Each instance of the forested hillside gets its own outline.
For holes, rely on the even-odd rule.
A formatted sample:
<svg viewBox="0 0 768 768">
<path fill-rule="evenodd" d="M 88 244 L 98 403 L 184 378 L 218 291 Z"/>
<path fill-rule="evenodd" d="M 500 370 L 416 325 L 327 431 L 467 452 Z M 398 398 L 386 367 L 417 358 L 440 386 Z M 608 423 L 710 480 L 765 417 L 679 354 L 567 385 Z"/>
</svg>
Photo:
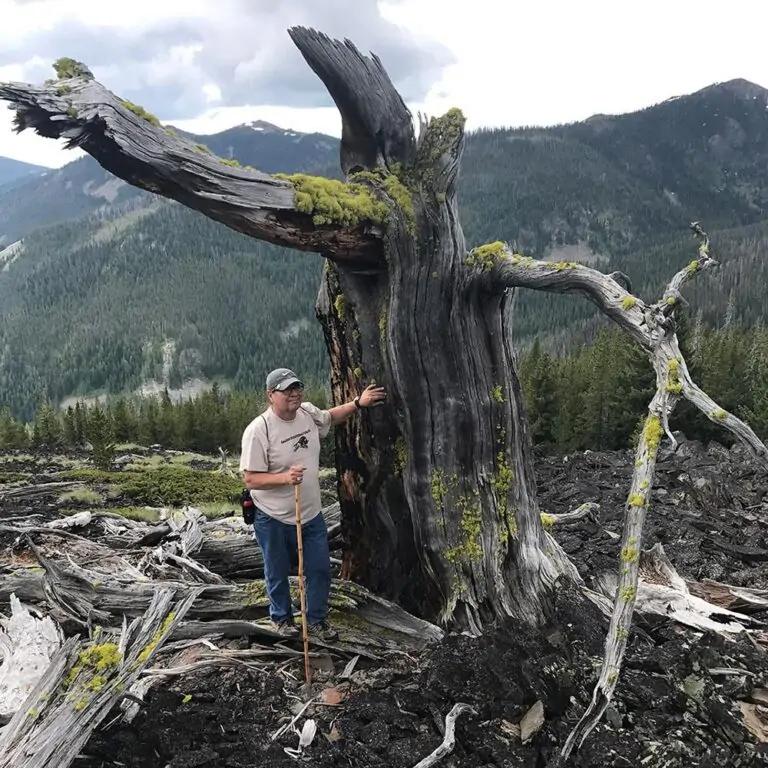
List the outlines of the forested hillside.
<svg viewBox="0 0 768 768">
<path fill-rule="evenodd" d="M 0 194 L 0 361 L 0 392 L 14 414 L 30 419 L 42 396 L 60 404 L 67 396 L 132 390 L 150 381 L 173 388 L 188 380 L 215 381 L 238 388 L 261 388 L 265 372 L 279 363 L 297 367 L 311 382 L 323 384 L 326 373 L 325 351 L 313 308 L 323 259 L 257 243 L 203 217 L 115 180 L 88 157 Z M 461 212 L 469 245 L 503 238 L 531 256 L 588 262 L 606 271 L 620 269 L 632 277 L 635 292 L 646 298 L 694 255 L 687 224 L 701 219 L 723 267 L 686 286 L 686 295 L 708 325 L 752 323 L 765 316 L 768 182 L 763 170 L 768 156 L 768 91 L 743 81 L 733 81 L 624 116 L 596 116 L 582 123 L 542 129 L 481 130 L 468 135 L 460 181 Z M 265 171 L 307 172 L 338 175 L 338 141 L 328 136 L 300 134 L 261 122 L 193 139 L 216 154 Z M 570 352 L 605 326 L 584 299 L 522 292 L 515 303 L 514 331 L 524 346 L 537 339 L 542 350 Z"/>
</svg>

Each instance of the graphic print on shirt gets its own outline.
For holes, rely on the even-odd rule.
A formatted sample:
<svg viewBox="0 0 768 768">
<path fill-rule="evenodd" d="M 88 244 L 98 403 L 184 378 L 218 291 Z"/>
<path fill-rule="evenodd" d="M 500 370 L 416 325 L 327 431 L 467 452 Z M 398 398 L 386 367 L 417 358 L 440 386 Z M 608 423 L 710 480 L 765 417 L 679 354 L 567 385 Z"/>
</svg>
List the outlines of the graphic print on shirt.
<svg viewBox="0 0 768 768">
<path fill-rule="evenodd" d="M 291 441 L 295 441 L 292 446 L 294 453 L 301 449 L 306 451 L 309 447 L 309 442 L 307 435 L 311 433 L 311 429 L 307 429 L 302 432 L 294 434 L 282 440 L 281 441 L 281 445 Z"/>
</svg>

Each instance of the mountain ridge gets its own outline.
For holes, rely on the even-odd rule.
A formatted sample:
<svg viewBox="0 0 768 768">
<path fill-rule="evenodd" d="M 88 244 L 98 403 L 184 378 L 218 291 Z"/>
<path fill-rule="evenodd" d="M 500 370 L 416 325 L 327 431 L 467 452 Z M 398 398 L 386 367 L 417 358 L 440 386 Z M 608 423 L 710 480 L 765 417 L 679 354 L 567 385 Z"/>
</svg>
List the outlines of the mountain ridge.
<svg viewBox="0 0 768 768">
<path fill-rule="evenodd" d="M 301 368 L 308 378 L 321 384 L 327 375 L 325 348 L 313 311 L 322 259 L 255 242 L 178 205 L 115 180 L 89 157 L 69 164 L 0 198 L 0 392 L 16 412 L 27 413 L 43 394 L 60 403 L 67 397 L 144 388 L 150 382 L 179 389 L 184 382 L 217 381 L 237 387 L 261 387 L 266 370 L 279 363 Z M 768 312 L 768 301 L 757 290 L 768 277 L 768 181 L 760 171 L 768 162 L 768 114 L 759 96 L 768 90 L 747 81 L 727 81 L 634 112 L 545 128 L 480 129 L 468 132 L 459 182 L 459 204 L 468 247 L 500 239 L 533 256 L 558 260 L 565 254 L 608 272 L 618 268 L 631 276 L 639 296 L 650 299 L 696 252 L 687 225 L 700 219 L 711 235 L 713 248 L 725 254 L 721 270 L 686 285 L 686 294 L 708 323 L 720 323 L 732 304 L 745 322 L 755 322 Z M 339 177 L 339 140 L 322 134 L 305 134 L 254 120 L 209 136 L 188 135 L 218 155 L 267 172 L 302 172 Z M 527 291 L 518 296 L 512 327 L 523 345 L 537 338 L 555 351 L 590 340 L 603 322 L 586 301 Z"/>
</svg>

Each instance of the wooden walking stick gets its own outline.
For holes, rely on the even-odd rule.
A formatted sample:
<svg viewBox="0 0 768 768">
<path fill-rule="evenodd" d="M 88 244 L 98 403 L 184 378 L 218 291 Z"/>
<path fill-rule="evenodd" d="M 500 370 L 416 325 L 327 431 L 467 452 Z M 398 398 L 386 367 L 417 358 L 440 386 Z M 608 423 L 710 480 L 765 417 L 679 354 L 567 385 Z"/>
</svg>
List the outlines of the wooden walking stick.
<svg viewBox="0 0 768 768">
<path fill-rule="evenodd" d="M 299 587 L 304 655 L 306 684 L 307 696 L 311 691 L 311 677 L 309 651 L 308 629 L 306 607 L 306 598 L 304 582 L 303 546 L 301 516 L 301 499 L 300 484 L 294 486 L 298 558 L 298 583 Z"/>
</svg>

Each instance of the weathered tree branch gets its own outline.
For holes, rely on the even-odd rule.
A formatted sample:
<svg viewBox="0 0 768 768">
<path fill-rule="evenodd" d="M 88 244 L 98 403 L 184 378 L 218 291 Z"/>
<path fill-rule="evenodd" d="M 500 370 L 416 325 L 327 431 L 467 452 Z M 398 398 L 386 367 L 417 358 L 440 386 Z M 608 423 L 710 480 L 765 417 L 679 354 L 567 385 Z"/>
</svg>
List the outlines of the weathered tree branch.
<svg viewBox="0 0 768 768">
<path fill-rule="evenodd" d="M 410 165 L 414 157 L 416 145 L 412 117 L 405 103 L 393 85 L 379 58 L 373 53 L 370 58 L 362 55 L 350 41 L 335 41 L 324 34 L 304 27 L 289 28 L 289 35 L 311 68 L 324 84 L 336 104 L 342 119 L 342 137 L 340 149 L 341 168 L 346 175 L 359 171 L 384 167 L 394 170 L 394 164 Z"/>
<path fill-rule="evenodd" d="M 77 77 L 38 86 L 21 83 L 0 83 L 0 98 L 11 102 L 17 132 L 30 128 L 46 138 L 65 138 L 67 148 L 79 147 L 94 157 L 106 170 L 138 187 L 180 202 L 239 232 L 270 243 L 318 253 L 360 268 L 381 266 L 382 247 L 373 198 L 363 185 L 344 185 L 339 181 L 321 180 L 327 187 L 323 189 L 310 185 L 294 187 L 290 180 L 280 179 L 215 157 L 205 148 L 164 129 L 155 118 L 129 102 L 123 101 L 94 79 Z M 328 213 L 318 208 L 322 195 L 329 203 L 334 196 L 341 206 L 336 213 L 339 220 L 329 220 Z"/>
<path fill-rule="evenodd" d="M 722 410 L 692 382 L 678 345 L 673 314 L 675 307 L 681 300 L 680 290 L 683 284 L 700 270 L 716 266 L 717 262 L 709 255 L 709 238 L 695 222 L 691 227 L 694 235 L 700 239 L 698 258 L 676 274 L 667 286 L 660 301 L 642 308 L 643 322 L 637 322 L 636 315 L 621 318 L 619 324 L 634 331 L 635 339 L 639 334 L 656 372 L 657 388 L 648 408 L 649 413 L 636 450 L 635 468 L 627 501 L 627 510 L 621 544 L 618 578 L 601 671 L 589 705 L 567 740 L 560 755 L 565 761 L 574 749 L 578 748 L 600 720 L 614 692 L 627 643 L 638 592 L 640 576 L 640 556 L 645 518 L 649 506 L 658 452 L 665 432 L 674 443 L 668 424 L 669 417 L 682 395 L 707 414 L 711 420 L 720 422 L 764 461 L 768 460 L 768 450 L 750 428 L 736 417 Z M 664 575 L 671 587 L 683 595 L 677 609 L 680 616 L 689 616 L 687 591 L 669 562 L 656 551 L 653 570 Z M 712 628 L 707 615 L 686 621 L 694 626 Z M 591 277 L 589 286 L 597 285 L 593 293 L 601 298 L 606 293 L 603 283 Z M 631 300 L 622 299 L 628 313 L 636 308 Z M 698 606 L 698 614 L 707 614 Z M 582 268 L 571 268 L 575 274 Z"/>
<path fill-rule="evenodd" d="M 418 762 L 413 768 L 430 768 L 453 751 L 455 744 L 456 738 L 455 734 L 456 722 L 459 716 L 465 713 L 477 715 L 477 711 L 472 706 L 465 703 L 457 703 L 452 708 L 446 717 L 445 724 L 444 738 L 442 743 L 429 755 Z"/>
</svg>

